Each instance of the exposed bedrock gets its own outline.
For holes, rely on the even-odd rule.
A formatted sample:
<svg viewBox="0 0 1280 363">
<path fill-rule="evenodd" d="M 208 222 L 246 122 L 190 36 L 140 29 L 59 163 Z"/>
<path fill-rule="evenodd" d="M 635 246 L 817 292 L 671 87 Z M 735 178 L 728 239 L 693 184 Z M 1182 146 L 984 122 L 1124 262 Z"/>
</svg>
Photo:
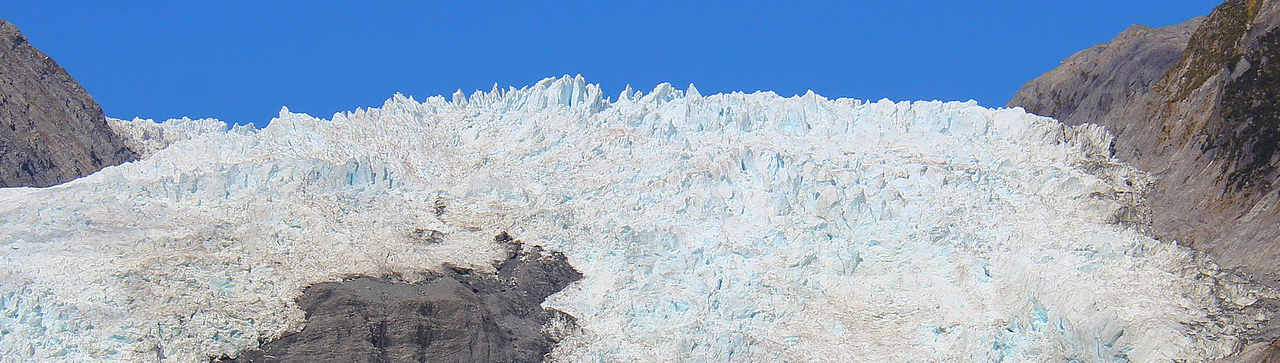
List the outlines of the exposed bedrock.
<svg viewBox="0 0 1280 363">
<path fill-rule="evenodd" d="M 266 343 L 233 359 L 225 357 L 218 362 L 541 362 L 566 330 L 575 326 L 573 317 L 557 310 L 540 307 L 547 297 L 581 278 L 581 274 L 570 266 L 561 253 L 523 245 L 502 232 L 494 241 L 504 244 L 509 252 L 507 259 L 495 265 L 496 273 L 484 273 L 461 268 L 449 268 L 443 273 L 434 273 L 422 282 L 408 283 L 396 278 L 360 277 L 336 283 L 320 283 L 308 288 L 298 302 L 308 316 L 303 330 Z"/>
<path fill-rule="evenodd" d="M 1248 344 L 1237 357 L 1245 361 L 1269 361 L 1259 357 L 1280 356 L 1276 346 L 1280 328 L 1273 321 L 1280 308 L 1276 286 L 1280 286 L 1280 155 L 1280 62 L 1280 0 L 1227 0 L 1205 17 L 1158 29 L 1135 25 L 1110 42 L 1081 51 L 1040 77 L 1027 83 L 1008 104 L 1072 124 L 1095 123 L 1104 125 L 1117 136 L 1113 146 L 1118 156 L 1158 178 L 1145 199 L 1152 213 L 1152 232 L 1159 238 L 1170 239 L 1205 252 L 1229 273 L 1254 282 L 1247 288 L 1220 286 L 1224 294 L 1249 298 L 1224 303 L 1228 311 L 1249 312 L 1259 324 L 1249 328 Z"/>
<path fill-rule="evenodd" d="M 1202 19 L 1158 29 L 1134 26 L 1111 42 L 1078 52 L 1055 69 L 1026 84 L 1008 105 L 1024 107 L 1031 112 L 1060 119 L 1070 124 L 1095 123 L 1104 125 L 1117 136 L 1114 147 L 1120 157 L 1160 178 L 1147 199 L 1154 213 L 1153 226 L 1157 235 L 1212 253 L 1222 266 L 1276 278 L 1280 272 L 1280 210 L 1277 206 L 1277 169 L 1280 159 L 1275 151 L 1280 142 L 1280 112 L 1276 111 L 1280 93 L 1280 64 L 1268 61 L 1279 54 L 1280 1 L 1229 0 Z"/>
<path fill-rule="evenodd" d="M 104 167 L 116 165 L 136 159 L 135 153 L 126 147 L 122 139 L 109 128 L 102 109 L 74 79 L 52 59 L 32 46 L 24 35 L 12 24 L 0 19 L 0 187 L 26 186 L 43 187 L 62 183 L 98 171 Z"/>
<path fill-rule="evenodd" d="M 1105 121 L 1116 119 L 1134 101 L 1135 96 L 1147 93 L 1159 78 L 1181 58 L 1191 36 L 1205 17 L 1198 17 L 1183 23 L 1157 28 L 1134 24 L 1108 43 L 1100 44 L 1080 51 L 1065 60 L 1056 68 L 1026 83 L 1015 95 L 1009 106 L 1020 106 L 1033 113 L 1054 117 L 1068 124 L 1099 123 L 1117 126 Z"/>
</svg>

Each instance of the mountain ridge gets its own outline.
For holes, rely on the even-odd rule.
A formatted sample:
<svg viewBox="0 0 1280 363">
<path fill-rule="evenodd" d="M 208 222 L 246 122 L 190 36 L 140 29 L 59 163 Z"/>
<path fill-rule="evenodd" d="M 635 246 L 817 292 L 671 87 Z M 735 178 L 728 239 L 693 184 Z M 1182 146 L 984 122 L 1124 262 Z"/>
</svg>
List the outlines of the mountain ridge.
<svg viewBox="0 0 1280 363">
<path fill-rule="evenodd" d="M 17 27 L 0 18 L 0 187 L 28 186 L 44 187 L 58 184 L 93 173 L 105 167 L 116 165 L 136 159 L 136 155 L 108 125 L 103 111 L 87 92 L 55 61 L 31 45 Z"/>
<path fill-rule="evenodd" d="M 1116 156 L 1160 177 L 1148 201 L 1154 211 L 1154 226 L 1157 236 L 1210 252 L 1226 267 L 1239 268 L 1272 279 L 1279 276 L 1280 240 L 1280 209 L 1276 208 L 1278 159 L 1274 151 L 1280 142 L 1280 115 L 1275 112 L 1277 80 L 1274 62 L 1265 62 L 1266 58 L 1280 55 L 1280 47 L 1273 46 L 1280 36 L 1275 29 L 1280 22 L 1280 2 L 1228 0 L 1204 18 L 1171 27 L 1159 30 L 1167 35 L 1158 50 L 1126 48 L 1098 64 L 1113 64 L 1111 68 L 1093 75 L 1071 59 L 1024 86 L 1008 104 L 1071 124 L 1094 123 L 1103 125 L 1116 135 Z M 1090 79 L 1120 80 L 1135 74 L 1143 75 L 1122 92 L 1113 84 L 1091 84 Z M 1109 46 L 1128 44 L 1133 40 L 1121 34 Z M 1199 22 L 1192 34 L 1184 31 L 1192 22 Z M 1141 62 L 1156 57 L 1162 62 Z M 1168 61 L 1176 52 L 1177 61 Z M 1074 108 L 1059 105 L 1082 105 Z"/>
<path fill-rule="evenodd" d="M 1158 239 L 1171 240 L 1207 253 L 1222 267 L 1258 282 L 1256 294 L 1267 315 L 1275 314 L 1276 297 L 1274 288 L 1280 281 L 1280 168 L 1280 64 L 1280 6 L 1280 1 L 1226 0 L 1205 17 L 1151 31 L 1129 29 L 1110 42 L 1077 53 L 1057 67 L 1023 86 L 1007 105 L 1074 124 L 1094 123 L 1106 126 L 1116 137 L 1113 147 L 1118 157 L 1155 176 L 1157 180 L 1145 199 L 1152 213 L 1152 232 Z M 1227 361 L 1264 361 L 1280 355 L 1280 324 L 1265 318 L 1261 327 L 1249 334 L 1248 346 Z M 1115 51 L 1105 57 L 1097 54 Z"/>
</svg>

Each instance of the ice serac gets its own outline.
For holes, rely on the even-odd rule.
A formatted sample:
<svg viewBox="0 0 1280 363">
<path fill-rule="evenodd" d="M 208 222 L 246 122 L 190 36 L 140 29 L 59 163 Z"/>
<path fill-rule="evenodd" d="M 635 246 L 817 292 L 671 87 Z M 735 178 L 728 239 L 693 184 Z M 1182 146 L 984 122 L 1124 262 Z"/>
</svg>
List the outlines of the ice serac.
<svg viewBox="0 0 1280 363">
<path fill-rule="evenodd" d="M 146 158 L 175 143 L 194 138 L 202 134 L 228 132 L 239 134 L 253 134 L 257 129 L 251 124 L 230 126 L 225 122 L 215 119 L 192 119 L 188 118 L 172 119 L 157 123 L 153 120 L 136 118 L 132 120 L 124 120 L 112 118 L 107 118 L 107 122 L 112 131 L 121 137 L 125 145 L 141 158 Z"/>
<path fill-rule="evenodd" d="M 51 58 L 33 47 L 13 24 L 0 19 L 0 187 L 29 186 L 42 187 L 62 183 L 97 171 L 105 167 L 133 160 L 136 156 L 108 126 L 103 112 L 99 106 L 75 80 Z"/>
<path fill-rule="evenodd" d="M 52 188 L 0 190 L 0 328 L 0 361 L 201 361 L 240 353 L 306 330 L 307 288 L 360 276 L 393 276 L 428 285 L 455 267 L 500 275 L 508 251 L 491 241 L 499 230 L 559 252 L 584 276 L 542 304 L 577 318 L 547 359 L 563 362 L 636 361 L 1042 361 L 1135 362 L 1214 359 L 1238 350 L 1239 331 L 1222 321 L 1226 307 L 1252 297 L 1214 282 L 1225 275 L 1187 248 L 1155 240 L 1124 224 L 1152 179 L 1110 156 L 1111 135 L 1097 125 L 1070 126 L 1016 109 L 987 109 L 972 103 L 861 101 L 808 94 L 784 98 L 771 92 L 694 95 L 665 84 L 612 101 L 580 77 L 565 76 L 523 87 L 414 101 L 398 94 L 381 106 L 320 118 L 284 111 L 261 131 L 199 133 L 158 150 L 148 158 Z"/>
</svg>

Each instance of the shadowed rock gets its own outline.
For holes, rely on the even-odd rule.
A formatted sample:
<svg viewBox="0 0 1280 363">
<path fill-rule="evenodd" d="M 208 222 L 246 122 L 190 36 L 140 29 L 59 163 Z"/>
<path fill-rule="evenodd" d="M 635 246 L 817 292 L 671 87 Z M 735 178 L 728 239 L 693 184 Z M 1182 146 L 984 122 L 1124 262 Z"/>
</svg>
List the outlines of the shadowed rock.
<svg viewBox="0 0 1280 363">
<path fill-rule="evenodd" d="M 23 186 L 43 187 L 62 183 L 136 158 L 135 153 L 128 149 L 121 138 L 110 130 L 100 107 L 74 79 L 52 59 L 32 46 L 16 26 L 0 19 L 0 187 Z"/>
<path fill-rule="evenodd" d="M 306 327 L 301 331 L 269 342 L 234 359 L 224 357 L 220 362 L 540 362 L 558 340 L 557 327 L 573 326 L 574 318 L 560 311 L 542 308 L 540 304 L 549 296 L 582 276 L 567 263 L 564 255 L 537 247 L 528 247 L 502 233 L 495 240 L 507 247 L 509 257 L 496 265 L 497 274 L 487 274 L 456 267 L 417 283 L 407 283 L 385 278 L 361 277 L 338 283 L 322 283 L 308 287 L 298 304 L 307 312 Z"/>
</svg>

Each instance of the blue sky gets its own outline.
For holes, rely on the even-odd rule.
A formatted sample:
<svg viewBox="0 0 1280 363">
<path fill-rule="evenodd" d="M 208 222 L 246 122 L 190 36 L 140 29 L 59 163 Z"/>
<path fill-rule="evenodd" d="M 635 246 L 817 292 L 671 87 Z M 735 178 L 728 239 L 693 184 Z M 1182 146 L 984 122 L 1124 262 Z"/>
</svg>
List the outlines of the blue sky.
<svg viewBox="0 0 1280 363">
<path fill-rule="evenodd" d="M 378 105 L 397 91 L 418 97 L 502 86 L 523 86 L 552 75 L 581 74 L 615 96 L 627 83 L 645 91 L 664 81 L 682 88 L 693 82 L 703 94 L 732 91 L 772 90 L 787 96 L 811 89 L 828 97 L 965 100 L 974 99 L 987 106 L 1002 106 L 1024 82 L 1048 70 L 1078 50 L 1110 39 L 1133 23 L 1163 27 L 1206 13 L 1221 1 L 1193 0 L 916 1 L 565 2 L 351 2 L 323 1 L 303 3 L 210 1 L 134 2 L 29 1 L 0 4 L 0 17 L 19 25 L 32 43 L 63 65 L 114 118 L 216 117 L 232 123 L 266 124 L 282 106 L 324 118 L 338 111 Z"/>
</svg>

